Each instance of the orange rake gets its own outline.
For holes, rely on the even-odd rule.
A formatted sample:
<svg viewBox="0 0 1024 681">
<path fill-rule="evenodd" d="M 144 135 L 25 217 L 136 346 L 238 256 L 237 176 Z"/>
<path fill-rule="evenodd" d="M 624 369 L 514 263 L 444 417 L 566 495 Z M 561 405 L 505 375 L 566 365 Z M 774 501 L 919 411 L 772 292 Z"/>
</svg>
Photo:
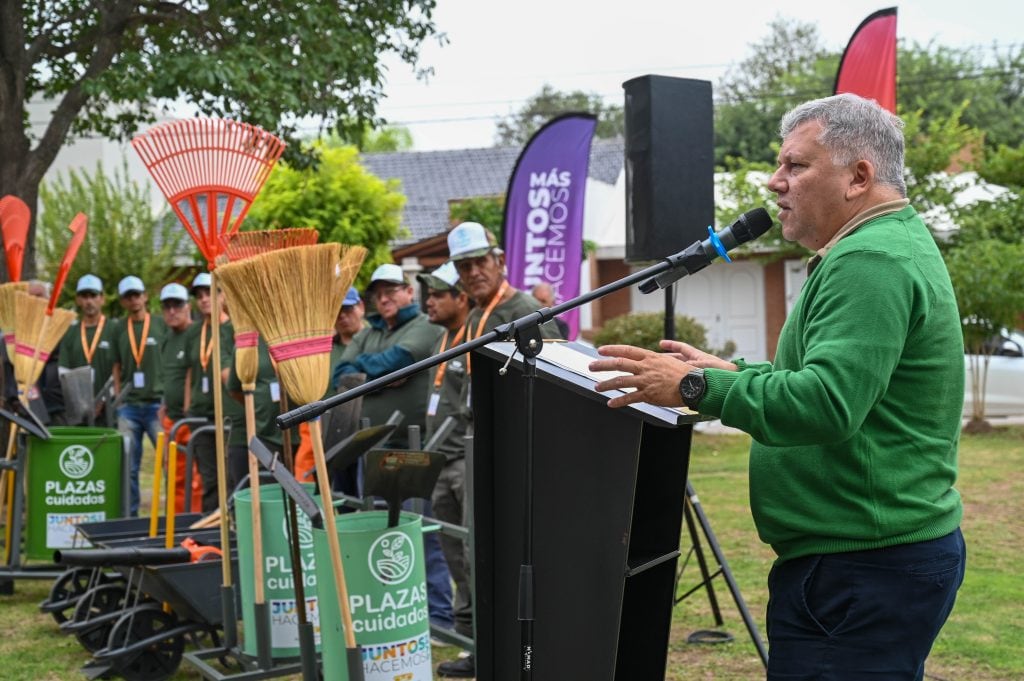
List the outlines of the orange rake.
<svg viewBox="0 0 1024 681">
<path fill-rule="evenodd" d="M 9 281 L 14 282 L 20 282 L 25 243 L 30 223 L 30 210 L 23 200 L 13 195 L 7 195 L 0 199 L 0 227 L 2 231 Z"/>
<path fill-rule="evenodd" d="M 285 142 L 256 126 L 226 119 L 196 118 L 169 122 L 153 127 L 132 140 L 132 144 L 181 222 L 206 259 L 211 271 L 222 248 L 221 237 L 237 232 L 250 207 L 285 148 Z"/>
</svg>

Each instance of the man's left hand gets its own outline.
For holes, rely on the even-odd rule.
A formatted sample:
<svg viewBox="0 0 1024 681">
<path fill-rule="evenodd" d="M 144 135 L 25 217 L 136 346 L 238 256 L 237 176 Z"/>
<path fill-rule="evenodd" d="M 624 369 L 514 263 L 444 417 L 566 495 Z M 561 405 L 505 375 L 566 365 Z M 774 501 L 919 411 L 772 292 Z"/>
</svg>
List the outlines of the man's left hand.
<svg viewBox="0 0 1024 681">
<path fill-rule="evenodd" d="M 608 406 L 615 408 L 641 402 L 659 406 L 676 407 L 684 405 L 678 389 L 680 381 L 694 367 L 675 356 L 626 345 L 609 345 L 598 348 L 598 353 L 610 359 L 595 360 L 589 366 L 590 371 L 620 371 L 631 375 L 615 377 L 596 384 L 594 389 L 601 391 L 635 388 L 635 390 L 609 400 Z"/>
</svg>

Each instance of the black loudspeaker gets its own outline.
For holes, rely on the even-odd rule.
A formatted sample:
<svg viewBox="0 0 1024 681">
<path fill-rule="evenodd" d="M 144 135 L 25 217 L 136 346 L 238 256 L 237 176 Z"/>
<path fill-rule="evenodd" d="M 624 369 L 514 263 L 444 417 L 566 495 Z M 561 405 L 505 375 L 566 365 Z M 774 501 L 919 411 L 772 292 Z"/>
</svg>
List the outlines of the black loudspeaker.
<svg viewBox="0 0 1024 681">
<path fill-rule="evenodd" d="M 714 224 L 714 164 L 712 87 L 709 81 L 648 75 L 632 79 L 623 84 L 625 94 L 626 260 L 632 262 L 658 260 L 682 250 L 694 242 L 707 237 L 707 227 Z"/>
</svg>

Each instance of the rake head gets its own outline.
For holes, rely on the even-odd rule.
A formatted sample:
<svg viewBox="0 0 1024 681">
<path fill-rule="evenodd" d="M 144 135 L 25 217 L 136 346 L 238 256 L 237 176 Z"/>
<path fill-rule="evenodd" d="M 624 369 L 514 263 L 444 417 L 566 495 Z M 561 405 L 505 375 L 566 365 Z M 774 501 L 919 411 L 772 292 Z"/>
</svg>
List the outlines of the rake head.
<svg viewBox="0 0 1024 681">
<path fill-rule="evenodd" d="M 298 246 L 307 246 L 316 244 L 319 234 L 315 228 L 286 228 L 284 229 L 237 232 L 221 236 L 221 252 L 228 262 L 232 262 L 248 258 L 271 251 Z"/>
<path fill-rule="evenodd" d="M 225 119 L 196 118 L 169 122 L 153 127 L 132 140 L 132 144 L 183 225 L 212 268 L 223 247 L 221 237 L 237 232 L 251 205 L 284 150 L 285 144 L 280 139 L 256 126 Z"/>
<path fill-rule="evenodd" d="M 30 210 L 23 200 L 13 195 L 7 195 L 0 199 L 0 227 L 2 231 L 9 281 L 14 282 L 20 281 L 24 252 L 25 243 L 30 223 Z"/>
</svg>

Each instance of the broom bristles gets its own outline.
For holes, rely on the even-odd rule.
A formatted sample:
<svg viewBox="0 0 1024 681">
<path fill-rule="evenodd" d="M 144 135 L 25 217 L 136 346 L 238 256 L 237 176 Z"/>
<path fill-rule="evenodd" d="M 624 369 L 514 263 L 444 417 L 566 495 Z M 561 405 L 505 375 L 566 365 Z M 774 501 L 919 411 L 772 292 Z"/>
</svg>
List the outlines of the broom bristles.
<svg viewBox="0 0 1024 681">
<path fill-rule="evenodd" d="M 242 385 L 243 391 L 254 391 L 258 373 L 258 333 L 247 312 L 244 304 L 233 296 L 225 286 L 224 291 L 227 298 L 228 307 L 231 311 L 231 321 L 235 337 L 235 370 Z M 222 270 L 218 267 L 217 271 L 218 275 Z"/>
<path fill-rule="evenodd" d="M 297 246 L 312 245 L 317 242 L 319 234 L 315 228 L 287 228 L 272 230 L 257 230 L 227 234 L 220 237 L 222 252 L 217 259 L 218 266 L 259 255 L 268 252 Z M 236 335 L 235 358 L 235 369 L 244 391 L 254 391 L 258 373 L 259 362 L 258 353 L 258 339 L 252 336 L 257 333 L 242 304 L 233 300 L 229 293 L 228 301 L 233 313 L 232 320 Z"/>
<path fill-rule="evenodd" d="M 271 251 L 300 246 L 315 245 L 320 235 L 315 228 L 285 228 L 272 230 L 257 230 L 227 234 L 220 237 L 222 245 L 222 257 L 226 257 L 228 262 L 233 262 Z"/>
<path fill-rule="evenodd" d="M 336 318 L 346 291 L 351 285 L 367 252 L 363 247 L 329 243 L 277 250 L 221 266 L 215 272 L 236 306 L 242 307 L 275 355 L 280 379 L 290 398 L 299 405 L 320 399 L 327 390 L 330 367 L 330 344 Z"/>
<path fill-rule="evenodd" d="M 13 364 L 14 356 L 14 344 L 16 339 L 14 330 L 15 310 L 15 294 L 19 291 L 25 292 L 28 288 L 28 282 L 8 282 L 0 285 L 0 330 L 4 335 L 9 359 Z"/>
<path fill-rule="evenodd" d="M 15 296 L 15 324 L 16 348 L 13 359 L 15 378 L 20 387 L 24 389 L 34 384 L 41 374 L 47 358 L 55 349 L 76 317 L 74 312 L 60 308 L 54 309 L 50 320 L 43 330 L 48 300 L 19 291 Z"/>
</svg>

